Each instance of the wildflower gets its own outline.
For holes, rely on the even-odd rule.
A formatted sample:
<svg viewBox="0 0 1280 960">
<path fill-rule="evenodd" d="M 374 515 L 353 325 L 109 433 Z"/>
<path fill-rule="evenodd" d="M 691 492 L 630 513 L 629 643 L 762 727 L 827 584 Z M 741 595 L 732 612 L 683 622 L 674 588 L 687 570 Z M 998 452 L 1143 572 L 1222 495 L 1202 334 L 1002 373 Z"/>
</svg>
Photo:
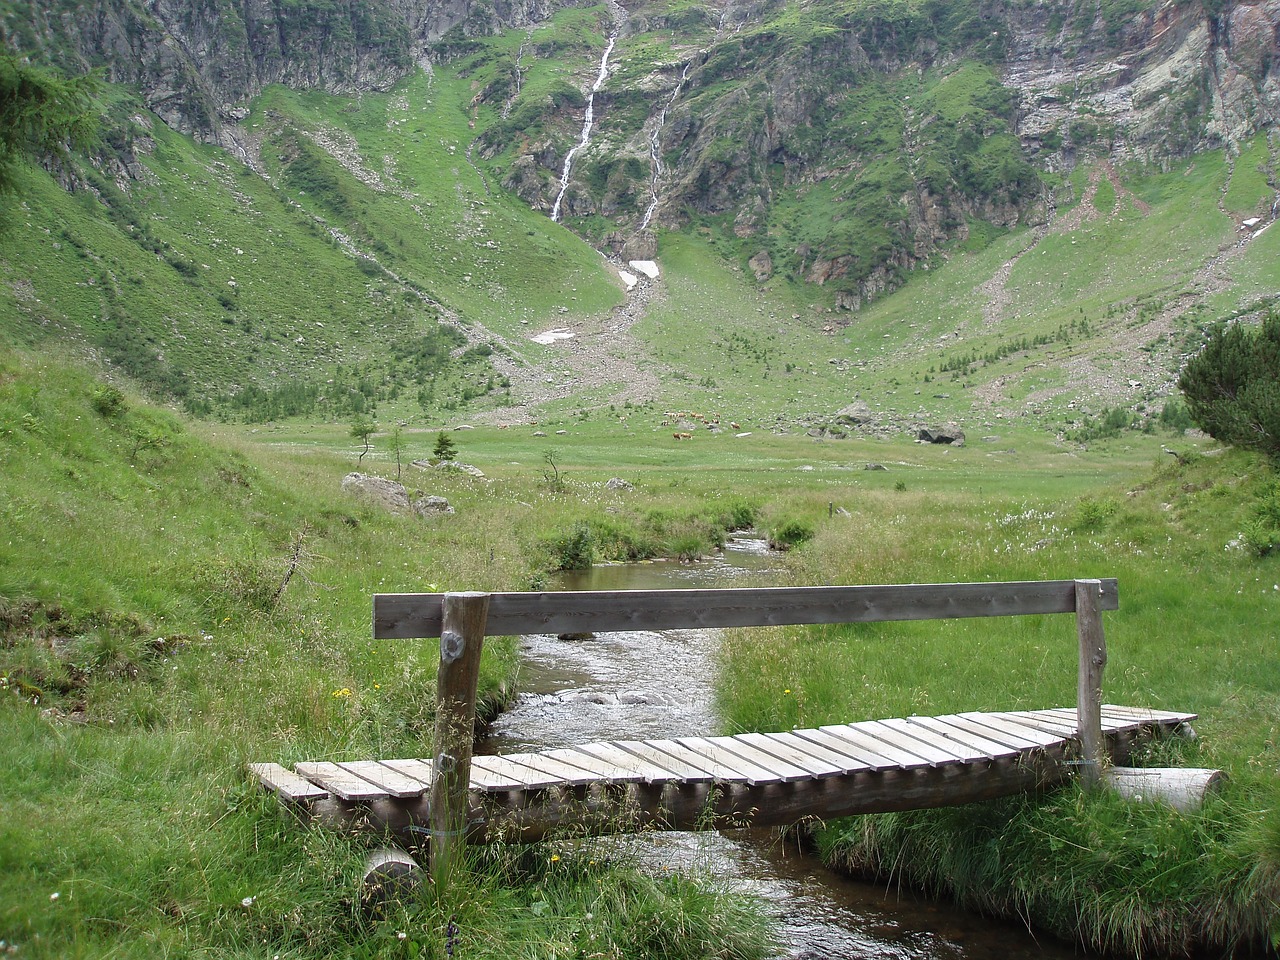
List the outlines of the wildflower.
<svg viewBox="0 0 1280 960">
<path fill-rule="evenodd" d="M 334 690 L 332 694 L 333 698 L 342 699 L 352 697 L 352 691 L 346 687 Z"/>
<path fill-rule="evenodd" d="M 56 891 L 50 894 L 49 898 L 51 902 L 56 901 L 60 898 L 60 892 Z"/>
<path fill-rule="evenodd" d="M 550 858 L 550 862 L 554 863 L 560 861 L 561 857 L 557 854 L 553 854 Z"/>
<path fill-rule="evenodd" d="M 791 694 L 791 692 L 792 692 L 790 688 L 786 688 L 785 690 L 784 688 L 784 694 Z"/>
<path fill-rule="evenodd" d="M 241 899 L 240 905 L 244 908 L 250 908 L 256 900 L 256 896 L 248 896 Z"/>
</svg>

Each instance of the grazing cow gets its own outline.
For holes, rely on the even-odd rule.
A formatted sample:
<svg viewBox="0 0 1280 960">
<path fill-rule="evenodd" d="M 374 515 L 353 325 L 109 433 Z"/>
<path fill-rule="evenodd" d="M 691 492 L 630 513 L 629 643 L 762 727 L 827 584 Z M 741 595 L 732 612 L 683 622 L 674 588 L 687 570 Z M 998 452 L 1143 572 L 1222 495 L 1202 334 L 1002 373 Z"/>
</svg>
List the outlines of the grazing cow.
<svg viewBox="0 0 1280 960">
<path fill-rule="evenodd" d="M 740 424 L 736 422 L 731 422 L 730 425 L 731 429 L 735 430 L 735 431 L 740 429 Z"/>
<path fill-rule="evenodd" d="M 676 432 L 672 434 L 675 440 L 686 440 L 692 438 L 692 434 L 687 432 Z"/>
</svg>

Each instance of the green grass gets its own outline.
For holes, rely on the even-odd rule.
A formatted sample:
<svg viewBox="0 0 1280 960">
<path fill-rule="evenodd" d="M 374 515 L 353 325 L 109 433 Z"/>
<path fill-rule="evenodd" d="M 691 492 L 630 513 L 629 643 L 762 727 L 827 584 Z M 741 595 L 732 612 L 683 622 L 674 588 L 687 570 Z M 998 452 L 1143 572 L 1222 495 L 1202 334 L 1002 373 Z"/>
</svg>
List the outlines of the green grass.
<svg viewBox="0 0 1280 960">
<path fill-rule="evenodd" d="M 1275 160 L 1267 137 L 1260 135 L 1245 145 L 1235 160 L 1231 178 L 1223 199 L 1225 209 L 1244 218 L 1262 215 L 1273 194 L 1267 180 L 1269 169 L 1274 167 Z"/>
<path fill-rule="evenodd" d="M 375 839 L 304 829 L 246 778 L 249 761 L 430 755 L 436 646 L 429 641 L 372 641 L 368 625 L 371 593 L 525 587 L 552 567 L 542 543 L 562 525 L 595 523 L 601 545 L 631 525 L 660 544 L 698 533 L 702 553 L 725 527 L 750 522 L 752 508 L 737 496 L 695 504 L 680 489 L 631 504 L 575 477 L 559 493 L 548 489 L 539 471 L 509 466 L 496 482 L 411 468 L 406 483 L 449 497 L 459 515 L 427 521 L 387 514 L 340 491 L 341 477 L 356 465 L 350 437 L 338 426 L 300 427 L 268 444 L 254 431 L 233 432 L 191 425 L 65 359 L 6 350 L 0 363 L 0 455 L 4 463 L 0 555 L 0 792 L 6 799 L 0 838 L 0 937 L 32 957 L 222 953 L 249 956 L 442 956 L 450 917 L 469 956 L 536 956 L 595 946 L 617 956 L 761 957 L 769 940 L 757 910 L 707 877 L 645 874 L 625 855 L 589 849 L 507 847 L 477 855 L 448 896 L 407 902 L 382 922 L 365 919 L 353 901 L 365 851 Z M 488 711 L 509 699 L 517 667 L 513 637 L 487 642 L 479 691 Z M 380 443 L 363 469 L 394 475 L 390 452 Z M 405 440 L 415 455 L 435 438 L 420 432 Z M 460 454 L 481 452 L 459 433 Z"/>
<path fill-rule="evenodd" d="M 1151 470 L 1162 439 L 1127 433 L 1083 454 L 1025 427 L 956 449 L 866 439 L 824 443 L 767 429 L 675 440 L 653 405 L 614 416 L 566 416 L 563 436 L 534 437 L 530 428 L 454 431 L 459 459 L 480 466 L 485 479 L 406 468 L 407 486 L 448 497 L 459 513 L 427 522 L 394 517 L 347 497 L 338 484 L 358 455 L 344 425 L 295 422 L 255 428 L 194 426 L 54 356 L 9 352 L 0 371 L 4 476 L 0 579 L 6 808 L 0 892 L 8 939 L 35 956 L 145 955 L 158 949 L 296 956 L 402 956 L 411 937 L 424 955 L 439 955 L 450 915 L 481 957 L 510 940 L 534 957 L 559 946 L 613 943 L 622 957 L 681 949 L 700 957 L 714 940 L 728 956 L 759 956 L 762 942 L 714 885 L 648 878 L 623 861 L 596 873 L 598 847 L 584 845 L 572 873 L 544 847 L 487 854 L 468 867 L 455 899 L 415 901 L 383 923 L 362 921 L 351 900 L 367 840 L 298 829 L 245 780 L 245 762 L 423 754 L 431 740 L 433 645 L 368 640 L 369 595 L 376 592 L 529 588 L 559 563 L 558 542 L 584 529 L 596 558 L 704 552 L 725 530 L 748 523 L 799 543 L 788 555 L 797 582 L 821 583 L 1119 576 L 1122 610 L 1109 616 L 1108 699 L 1199 711 L 1201 739 L 1181 760 L 1223 767 L 1232 777 L 1215 837 L 1258 870 L 1224 922 L 1244 924 L 1267 880 L 1267 777 L 1280 679 L 1271 668 L 1274 563 L 1227 549 L 1268 475 L 1257 462 L 1237 456 Z M 879 715 L 1072 703 L 1075 669 L 1070 618 L 784 631 L 763 645 L 758 632 L 726 640 L 723 703 L 730 727 L 766 729 Z M 482 684 L 491 704 L 509 696 L 515 645 L 498 640 L 487 647 Z M 405 460 L 428 456 L 439 431 L 411 427 L 402 434 Z M 394 477 L 393 450 L 381 433 L 360 468 Z M 1065 906 L 1036 902 L 1037 921 L 1062 930 Z M 843 845 L 837 859 L 866 865 L 873 854 Z M 546 483 L 548 443 L 560 467 L 560 487 Z M 634 491 L 605 491 L 610 476 L 631 480 Z M 293 556 L 301 562 L 286 588 L 276 596 Z M 946 877 L 913 878 L 948 890 Z"/>
<path fill-rule="evenodd" d="M 1280 672 L 1275 666 L 1279 567 L 1273 558 L 1259 560 L 1239 543 L 1257 500 L 1273 489 L 1274 469 L 1261 460 L 1235 453 L 1182 466 L 1161 463 L 1123 485 L 1103 484 L 1087 497 L 1039 496 L 992 483 L 982 495 L 955 483 L 934 492 L 882 491 L 849 505 L 851 516 L 823 521 L 813 542 L 793 554 L 798 582 L 861 583 L 1117 576 L 1121 609 L 1106 616 L 1108 654 L 1103 701 L 1199 713 L 1197 742 L 1158 750 L 1145 763 L 1219 767 L 1231 777 L 1228 786 L 1198 814 L 1179 816 L 1157 805 L 1131 805 L 1071 788 L 1042 802 L 1022 800 L 944 811 L 874 817 L 833 826 L 818 836 L 832 862 L 858 872 L 891 875 L 983 910 L 1023 918 L 1097 950 L 1166 955 L 1201 946 L 1274 939 L 1280 856 L 1274 835 L 1276 710 L 1280 703 Z M 758 632 L 734 631 L 724 649 L 721 708 L 732 730 L 772 730 L 890 716 L 1072 705 L 1075 701 L 1076 643 L 1070 617 L 779 629 L 763 644 Z"/>
</svg>

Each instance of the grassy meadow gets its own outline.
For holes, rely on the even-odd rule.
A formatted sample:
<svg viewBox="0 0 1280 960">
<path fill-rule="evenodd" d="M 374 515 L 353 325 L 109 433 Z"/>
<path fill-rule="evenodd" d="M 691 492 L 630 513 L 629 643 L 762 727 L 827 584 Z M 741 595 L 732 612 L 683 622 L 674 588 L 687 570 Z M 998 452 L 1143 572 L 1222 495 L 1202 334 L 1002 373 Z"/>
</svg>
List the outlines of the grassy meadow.
<svg viewBox="0 0 1280 960">
<path fill-rule="evenodd" d="M 1121 610 L 1108 614 L 1107 701 L 1199 712 L 1198 740 L 1157 745 L 1144 762 L 1221 767 L 1229 783 L 1196 815 L 1068 789 L 1047 797 L 822 825 L 812 837 L 833 865 L 911 885 L 1119 954 L 1162 956 L 1280 939 L 1280 657 L 1280 480 L 1273 465 L 1162 429 L 1155 419 L 1206 322 L 1276 299 L 1277 230 L 1239 246 L 1234 221 L 1269 204 L 1267 139 L 1160 171 L 1082 165 L 1057 191 L 1060 230 L 982 226 L 861 312 L 835 312 L 830 289 L 753 277 L 746 260 L 757 249 L 701 219 L 658 237 L 662 279 L 628 319 L 630 359 L 654 377 L 655 396 L 620 403 L 615 383 L 559 391 L 502 422 L 514 388 L 544 385 L 625 297 L 597 251 L 500 187 L 527 147 L 506 136 L 556 102 L 575 118 L 554 136 L 572 141 L 582 97 L 559 60 L 533 52 L 568 45 L 584 71 L 599 63 L 598 9 L 560 11 L 550 27 L 498 37 L 388 91 L 353 99 L 269 88 L 244 123 L 263 144 L 258 172 L 168 129 L 113 87 L 105 104 L 137 139 L 143 176 L 122 193 L 105 173 L 85 170 L 91 190 L 70 192 L 33 167 L 0 217 L 0 948 L 35 958 L 769 957 L 769 924 L 756 905 L 708 876 L 653 875 L 593 844 L 478 850 L 455 886 L 367 917 L 353 898 L 372 838 L 305 829 L 247 779 L 246 763 L 430 754 L 436 645 L 370 640 L 370 595 L 379 592 L 539 588 L 558 567 L 660 556 L 694 560 L 746 525 L 787 546 L 788 577 L 804 585 L 1118 576 Z M 719 704 L 727 733 L 933 712 L 1069 705 L 1075 698 L 1075 635 L 1070 617 L 729 632 L 723 643 Z M 409 491 L 447 496 L 455 515 L 396 516 L 341 491 L 351 470 L 401 478 Z M 499 710 L 521 683 L 516 638 L 488 643 L 480 680 L 486 708 Z M 867 404 L 875 425 L 860 439 L 814 440 L 805 432 L 854 402 Z M 785 236 L 821 231 L 824 192 L 788 195 L 779 212 Z M 484 477 L 419 467 L 443 429 Z M 913 444 L 911 425 L 955 420 L 969 433 L 964 447 Z M 621 142 L 646 105 L 619 94 L 598 135 Z M 477 99 L 526 48 L 523 97 Z M 669 410 L 719 417 L 724 428 L 677 441 Z M 642 74 L 666 55 L 658 42 L 620 54 L 618 69 Z M 349 429 L 355 413 L 377 417 L 365 456 Z M 1150 429 L 1096 429 L 1111 405 Z M 555 326 L 579 331 L 580 339 L 542 347 L 530 335 Z"/>
<path fill-rule="evenodd" d="M 1022 493 L 1013 483 L 987 494 L 958 486 L 867 492 L 846 516 L 824 522 L 798 559 L 797 581 L 837 583 L 1119 577 L 1120 609 L 1105 616 L 1108 646 L 1103 702 L 1197 712 L 1197 740 L 1158 743 L 1137 764 L 1219 768 L 1231 778 L 1224 790 L 1193 815 L 1070 788 L 1041 799 L 1018 799 L 949 810 L 875 816 L 816 828 L 815 837 L 829 862 L 852 871 L 908 883 L 998 915 L 1015 917 L 1096 950 L 1131 956 L 1178 956 L 1208 944 L 1222 950 L 1277 941 L 1280 912 L 1280 720 L 1280 566 L 1274 553 L 1260 559 L 1247 545 L 1261 517 L 1276 540 L 1280 489 L 1274 467 L 1248 456 L 1232 453 L 1179 463 L 1167 457 L 1143 469 L 1119 469 L 1084 495 Z M 730 728 L 771 730 L 891 716 L 1075 705 L 1076 664 L 1075 627 L 1070 618 L 1049 616 L 911 624 L 841 626 L 731 635 L 724 648 L 721 703 Z M 809 515 L 822 513 L 822 497 L 810 495 Z"/>
<path fill-rule="evenodd" d="M 450 434 L 484 479 L 400 465 L 407 488 L 447 496 L 458 514 L 426 520 L 394 516 L 341 492 L 341 477 L 357 467 L 358 447 L 342 425 L 208 426 L 181 420 L 68 359 L 9 351 L 0 366 L 5 488 L 0 564 L 4 819 L 0 837 L 0 937 L 28 956 L 446 956 L 620 956 L 766 956 L 769 932 L 752 905 L 705 877 L 651 877 L 589 844 L 478 851 L 458 885 L 368 919 L 353 898 L 370 839 L 301 828 L 247 780 L 246 762 L 428 754 L 436 655 L 431 643 L 370 641 L 368 600 L 373 592 L 534 587 L 555 567 L 584 560 L 705 553 L 734 525 L 797 534 L 789 562 L 796 583 L 836 583 L 1119 576 L 1122 610 L 1108 615 L 1108 701 L 1201 712 L 1197 742 L 1160 748 L 1154 759 L 1224 768 L 1232 779 L 1223 794 L 1194 816 L 1065 791 L 1047 800 L 831 825 L 818 836 L 834 862 L 903 879 L 1002 912 L 1111 949 L 1165 952 L 1196 936 L 1258 938 L 1274 931 L 1280 827 L 1276 820 L 1276 557 L 1253 557 L 1239 539 L 1277 490 L 1272 468 L 1237 454 L 1176 461 L 1158 452 L 1162 438 L 1130 433 L 1085 452 L 1026 433 L 952 449 L 884 441 L 817 442 L 797 434 L 711 435 L 677 443 L 652 411 L 564 420 L 563 434 L 485 427 Z M 1070 617 L 842 628 L 732 634 L 725 641 L 721 701 L 727 730 L 771 729 L 883 715 L 1072 704 L 1075 640 Z M 488 645 L 482 692 L 496 706 L 519 681 L 510 639 Z M 395 478 L 390 438 L 380 433 L 359 469 Z M 436 432 L 409 432 L 402 460 L 427 457 Z M 612 475 L 631 481 L 633 491 L 605 490 Z M 1077 877 L 1076 885 L 1042 883 L 1048 874 Z"/>
</svg>

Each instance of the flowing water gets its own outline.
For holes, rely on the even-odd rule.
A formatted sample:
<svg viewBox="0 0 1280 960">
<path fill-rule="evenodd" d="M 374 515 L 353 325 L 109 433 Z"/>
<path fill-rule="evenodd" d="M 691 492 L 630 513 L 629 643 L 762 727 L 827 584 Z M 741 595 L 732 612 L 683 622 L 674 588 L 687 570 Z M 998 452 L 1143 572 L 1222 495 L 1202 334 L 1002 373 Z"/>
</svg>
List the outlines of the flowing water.
<svg viewBox="0 0 1280 960">
<path fill-rule="evenodd" d="M 560 190 L 554 201 L 550 218 L 557 223 L 560 219 L 561 202 L 569 186 L 572 162 L 576 154 L 588 144 L 594 122 L 594 105 L 595 97 L 607 78 L 608 72 L 608 59 L 614 49 L 618 35 L 616 29 L 610 36 L 602 56 L 597 77 L 587 99 L 584 121 L 579 143 L 572 148 L 565 157 L 560 183 Z"/>
<path fill-rule="evenodd" d="M 1058 942 L 1040 942 L 1022 927 L 992 921 L 886 887 L 849 880 L 826 870 L 817 859 L 778 840 L 770 830 L 742 830 L 723 833 L 648 833 L 634 837 L 604 838 L 592 842 L 623 845 L 641 864 L 690 870 L 725 879 L 772 904 L 779 918 L 783 957 L 831 960 L 986 960 L 1031 958 L 1062 960 L 1080 955 Z M 513 708 L 498 718 L 480 752 L 504 753 L 553 748 L 591 740 L 656 738 L 721 733 L 712 698 L 717 637 L 712 630 L 603 634 L 584 639 L 532 636 L 523 638 L 522 692 Z M 661 562 L 597 567 L 562 577 L 558 589 L 661 589 L 768 584 L 774 560 L 762 540 L 731 540 L 722 556 L 692 564 Z"/>
<path fill-rule="evenodd" d="M 688 77 L 690 65 L 686 64 L 673 91 L 659 113 L 650 136 L 651 182 L 650 188 L 651 198 L 638 229 L 643 230 L 648 227 L 660 201 L 659 190 L 664 168 L 661 157 L 660 138 L 667 119 L 667 114 L 678 97 Z"/>
</svg>

